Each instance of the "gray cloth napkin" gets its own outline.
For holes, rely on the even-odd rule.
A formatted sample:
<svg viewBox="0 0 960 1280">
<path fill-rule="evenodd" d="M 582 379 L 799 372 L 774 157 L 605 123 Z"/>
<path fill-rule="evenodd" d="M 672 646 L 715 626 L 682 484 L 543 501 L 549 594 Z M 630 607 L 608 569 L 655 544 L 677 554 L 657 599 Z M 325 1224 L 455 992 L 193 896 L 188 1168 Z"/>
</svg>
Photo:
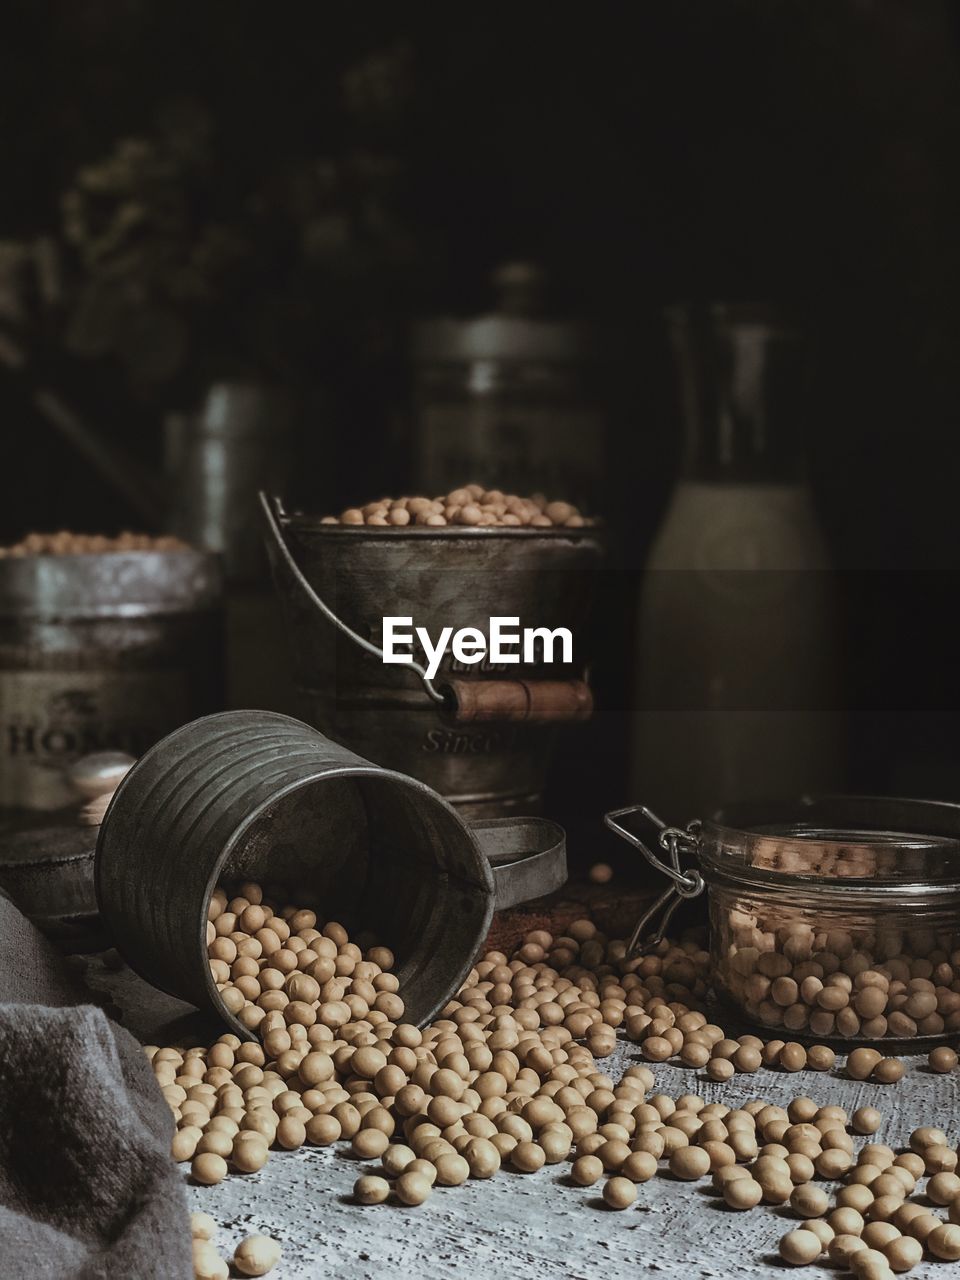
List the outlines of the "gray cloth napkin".
<svg viewBox="0 0 960 1280">
<path fill-rule="evenodd" d="M 169 1152 L 173 1119 L 136 1040 L 95 1007 L 50 945 L 0 891 L 0 1274 L 7 1280 L 193 1280 L 185 1187 Z"/>
</svg>

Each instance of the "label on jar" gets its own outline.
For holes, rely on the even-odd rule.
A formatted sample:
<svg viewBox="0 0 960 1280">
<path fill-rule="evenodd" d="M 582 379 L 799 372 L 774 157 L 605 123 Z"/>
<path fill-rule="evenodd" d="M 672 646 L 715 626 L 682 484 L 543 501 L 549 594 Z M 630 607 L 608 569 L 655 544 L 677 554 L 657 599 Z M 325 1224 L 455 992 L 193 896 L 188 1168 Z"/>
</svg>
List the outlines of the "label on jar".
<svg viewBox="0 0 960 1280">
<path fill-rule="evenodd" d="M 475 730 L 435 727 L 428 730 L 422 738 L 420 750 L 428 754 L 457 755 L 490 755 L 515 750 L 519 736 L 515 727 L 506 727 Z"/>
<path fill-rule="evenodd" d="M 52 810 L 81 802 L 66 779 L 65 769 L 78 758 L 96 751 L 117 750 L 136 756 L 189 717 L 186 683 L 182 671 L 165 670 L 145 672 L 0 671 L 0 807 Z"/>
</svg>

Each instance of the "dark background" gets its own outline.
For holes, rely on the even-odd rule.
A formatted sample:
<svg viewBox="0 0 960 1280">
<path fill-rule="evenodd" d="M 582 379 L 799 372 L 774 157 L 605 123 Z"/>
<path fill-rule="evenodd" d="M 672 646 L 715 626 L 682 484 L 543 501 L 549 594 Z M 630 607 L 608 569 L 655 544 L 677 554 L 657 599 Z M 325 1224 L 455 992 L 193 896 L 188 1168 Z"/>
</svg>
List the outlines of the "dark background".
<svg viewBox="0 0 960 1280">
<path fill-rule="evenodd" d="M 589 316 L 621 332 L 626 353 L 615 388 L 607 508 L 626 569 L 608 588 L 606 689 L 619 699 L 631 641 L 631 567 L 641 563 L 676 471 L 678 449 L 672 378 L 659 315 L 676 298 L 762 298 L 790 304 L 804 319 L 816 355 L 807 415 L 811 476 L 834 561 L 844 573 L 849 705 L 855 711 L 850 783 L 866 789 L 905 785 L 952 796 L 956 743 L 956 478 L 960 447 L 960 237 L 960 26 L 954 6 L 934 0 L 670 0 L 653 3 L 350 6 L 137 0 L 14 0 L 0 51 L 0 242 L 45 248 L 55 263 L 28 320 L 33 364 L 108 436 L 155 468 L 164 413 L 192 403 L 211 375 L 254 374 L 295 387 L 309 405 L 312 469 L 301 482 L 323 508 L 402 490 L 409 480 L 407 325 L 415 315 L 486 307 L 491 269 L 507 258 L 532 257 L 548 271 L 556 313 Z M 3 468 L 0 537 L 8 541 L 35 527 L 115 531 L 136 518 L 31 409 L 21 381 L 0 371 Z M 613 735 L 592 758 L 610 777 L 598 798 L 616 804 L 622 744 Z"/>
</svg>

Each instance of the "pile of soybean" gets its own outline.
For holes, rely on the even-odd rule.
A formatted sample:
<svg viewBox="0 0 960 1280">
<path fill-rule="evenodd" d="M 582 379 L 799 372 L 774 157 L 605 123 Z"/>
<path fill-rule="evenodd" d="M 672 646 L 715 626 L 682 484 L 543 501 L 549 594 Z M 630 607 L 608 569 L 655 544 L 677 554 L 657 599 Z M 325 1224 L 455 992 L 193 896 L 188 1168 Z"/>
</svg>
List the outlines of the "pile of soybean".
<svg viewBox="0 0 960 1280">
<path fill-rule="evenodd" d="M 788 1205 L 801 1221 L 779 1244 L 785 1262 L 838 1261 L 868 1280 L 908 1270 L 925 1256 L 960 1259 L 960 1188 L 956 1152 L 938 1128 L 916 1130 L 908 1153 L 870 1142 L 856 1157 L 851 1133 L 873 1137 L 883 1118 L 870 1106 L 853 1113 L 799 1096 L 786 1110 L 759 1098 L 736 1109 L 691 1093 L 675 1098 L 656 1091 L 652 1068 L 634 1064 L 615 1081 L 597 1062 L 611 1054 L 620 1028 L 639 1043 L 651 1063 L 675 1056 L 695 1068 L 724 1063 L 734 1071 L 754 1071 L 762 1063 L 789 1071 L 831 1069 L 837 1058 L 828 1047 L 730 1037 L 706 1015 L 710 958 L 698 933 L 662 942 L 654 953 L 628 959 L 624 942 L 607 940 L 588 919 L 576 921 L 561 938 L 541 930 L 527 934 L 513 955 L 490 951 L 477 963 L 458 994 L 427 1029 L 405 1022 L 391 951 L 364 938 L 365 948 L 351 941 L 343 926 L 249 883 L 214 893 L 209 909 L 208 942 L 211 972 L 225 1004 L 260 1042 L 224 1035 L 211 1047 L 145 1049 L 178 1124 L 172 1151 L 201 1185 L 261 1170 L 273 1151 L 349 1142 L 355 1155 L 378 1166 L 355 1181 L 354 1196 L 361 1204 L 421 1205 L 441 1188 L 570 1161 L 572 1181 L 585 1188 L 600 1183 L 605 1204 L 621 1211 L 636 1202 L 639 1186 L 661 1171 L 684 1182 L 710 1178 L 717 1197 L 733 1210 Z M 848 1075 L 894 1082 L 901 1077 L 876 1050 L 859 1048 L 847 1060 Z M 832 1199 L 822 1183 L 843 1183 Z M 912 1201 L 926 1177 L 925 1201 Z"/>
<path fill-rule="evenodd" d="M 181 551 L 190 549 L 188 545 L 172 535 L 157 536 L 127 531 L 113 537 L 105 535 L 78 533 L 62 530 L 54 533 L 31 532 L 16 544 L 0 547 L 0 558 L 20 558 L 40 555 L 50 556 L 122 553 L 137 551 Z"/>
<path fill-rule="evenodd" d="M 593 525 L 594 521 L 583 516 L 578 508 L 569 502 L 548 499 L 543 493 L 523 497 L 496 489 L 486 489 L 480 484 L 470 484 L 433 499 L 423 496 L 384 498 L 370 502 L 361 507 L 346 508 L 339 516 L 325 516 L 320 523 L 352 526 L 390 527 L 425 526 L 436 530 L 450 526 L 481 528 L 487 527 L 545 529 L 558 528 L 575 529 Z"/>
<path fill-rule="evenodd" d="M 719 988 L 756 1024 L 791 1032 L 871 1042 L 886 1038 L 901 1041 L 960 1033 L 960 936 L 954 930 L 929 927 L 919 920 L 914 928 L 899 928 L 866 916 L 844 928 L 829 920 L 819 925 L 799 915 L 794 907 L 779 903 L 761 912 L 753 900 L 743 900 L 731 909 L 717 912 L 717 969 L 714 976 Z M 794 848 L 783 850 L 771 839 L 758 856 L 757 866 L 798 874 L 850 878 L 860 882 L 889 874 L 895 854 L 889 850 L 849 849 L 838 855 L 810 840 L 804 859 Z"/>
</svg>

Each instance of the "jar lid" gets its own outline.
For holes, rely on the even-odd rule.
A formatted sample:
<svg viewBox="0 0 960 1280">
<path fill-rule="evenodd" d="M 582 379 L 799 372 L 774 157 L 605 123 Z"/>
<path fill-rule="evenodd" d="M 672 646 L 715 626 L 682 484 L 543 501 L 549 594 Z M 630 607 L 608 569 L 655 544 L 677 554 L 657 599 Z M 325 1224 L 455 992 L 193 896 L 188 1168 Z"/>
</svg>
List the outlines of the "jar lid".
<svg viewBox="0 0 960 1280">
<path fill-rule="evenodd" d="M 549 364 L 578 364 L 589 360 L 594 344 L 592 330 L 582 323 L 549 318 L 542 315 L 542 298 L 545 286 L 545 274 L 536 264 L 525 262 L 503 263 L 493 274 L 492 283 L 497 295 L 496 309 L 487 314 L 466 318 L 439 316 L 418 322 L 413 328 L 413 357 L 418 364 L 459 364 L 483 361 L 539 362 Z"/>
<path fill-rule="evenodd" d="M 573 323 L 495 313 L 467 319 L 438 317 L 415 324 L 413 334 L 413 355 L 418 364 L 443 363 L 469 363 L 475 361 L 521 361 L 566 364 L 586 362 L 590 354 L 589 332 L 584 326 Z"/>
<path fill-rule="evenodd" d="M 726 807 L 698 825 L 698 854 L 706 870 L 728 878 L 782 884 L 790 881 L 859 890 L 893 888 L 903 892 L 954 892 L 960 890 L 960 804 L 899 798 L 837 796 L 804 799 L 798 802 L 747 804 Z"/>
<path fill-rule="evenodd" d="M 718 811 L 707 821 L 694 820 L 685 828 L 668 826 L 646 806 L 636 805 L 605 814 L 605 824 L 634 848 L 671 883 L 640 918 L 627 945 L 628 956 L 660 942 L 679 902 L 699 895 L 707 884 L 733 884 L 742 890 L 768 888 L 810 904 L 815 890 L 816 900 L 845 908 L 921 904 L 927 899 L 960 899 L 960 804 L 897 798 L 830 796 L 789 801 L 733 805 Z M 626 819 L 643 823 L 643 835 L 624 825 Z M 651 936 L 644 933 L 650 925 L 656 925 Z M 648 843 L 650 830 L 656 838 Z"/>
<path fill-rule="evenodd" d="M 58 555 L 46 554 L 9 557 L 0 561 L 0 617 L 52 620 L 100 617 L 127 617 L 188 612 L 217 606 L 223 585 L 219 556 L 208 551 L 184 550 L 115 551 Z"/>
</svg>

